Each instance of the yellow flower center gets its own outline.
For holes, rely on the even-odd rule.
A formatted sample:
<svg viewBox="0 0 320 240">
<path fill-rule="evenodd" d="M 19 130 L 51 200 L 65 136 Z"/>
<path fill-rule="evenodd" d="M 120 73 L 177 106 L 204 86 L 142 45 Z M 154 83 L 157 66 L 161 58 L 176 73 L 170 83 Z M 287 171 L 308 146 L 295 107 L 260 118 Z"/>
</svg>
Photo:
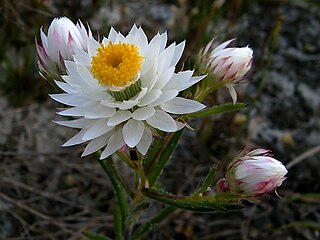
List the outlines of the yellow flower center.
<svg viewBox="0 0 320 240">
<path fill-rule="evenodd" d="M 101 84 L 107 87 L 125 87 L 130 85 L 135 82 L 142 63 L 143 57 L 139 55 L 138 47 L 132 44 L 122 43 L 114 44 L 111 42 L 106 46 L 101 43 L 101 47 L 97 49 L 97 55 L 92 57 L 91 66 L 90 70 L 93 75 L 99 82 Z"/>
</svg>

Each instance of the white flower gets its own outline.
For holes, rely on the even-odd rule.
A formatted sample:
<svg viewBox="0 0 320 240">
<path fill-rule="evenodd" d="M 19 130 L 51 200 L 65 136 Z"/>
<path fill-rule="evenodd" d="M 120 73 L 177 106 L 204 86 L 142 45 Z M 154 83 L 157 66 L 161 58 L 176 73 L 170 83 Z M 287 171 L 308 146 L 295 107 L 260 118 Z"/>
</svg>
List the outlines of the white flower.
<svg viewBox="0 0 320 240">
<path fill-rule="evenodd" d="M 198 65 L 202 68 L 204 72 L 214 77 L 217 82 L 212 85 L 217 86 L 224 86 L 228 87 L 230 93 L 234 103 L 235 103 L 237 99 L 237 95 L 233 86 L 243 80 L 246 73 L 250 70 L 252 63 L 253 51 L 248 46 L 244 47 L 226 48 L 234 39 L 229 40 L 225 42 L 214 48 L 214 39 L 207 44 L 207 46 L 200 51 L 198 61 Z"/>
<path fill-rule="evenodd" d="M 242 193 L 248 196 L 252 196 L 256 197 L 272 191 L 277 187 L 280 186 L 285 179 L 285 175 L 287 174 L 287 170 L 283 164 L 277 160 L 271 157 L 270 151 L 262 149 L 257 149 L 250 152 L 246 155 L 232 162 L 229 166 L 226 175 L 227 180 L 229 184 L 230 190 L 232 192 Z"/>
<path fill-rule="evenodd" d="M 184 42 L 177 45 L 173 43 L 166 48 L 167 33 L 157 34 L 149 43 L 143 29 L 133 26 L 128 35 L 124 36 L 111 28 L 109 35 L 99 43 L 92 38 L 88 43 L 88 52 L 77 50 L 73 61 L 65 61 L 67 75 L 63 76 L 64 82 L 56 81 L 57 85 L 66 93 L 50 95 L 54 100 L 73 107 L 59 112 L 58 115 L 75 117 L 79 119 L 68 121 L 56 121 L 59 125 L 82 129 L 79 133 L 66 142 L 63 146 L 69 146 L 89 142 L 82 155 L 85 156 L 105 147 L 101 155 L 102 160 L 126 145 L 131 148 L 136 147 L 140 153 L 146 154 L 152 142 L 152 135 L 153 129 L 174 133 L 185 126 L 181 123 L 175 120 L 174 116 L 193 112 L 203 109 L 204 105 L 196 101 L 179 97 L 179 92 L 184 90 L 201 80 L 204 76 L 192 77 L 193 71 L 184 71 L 175 73 L 175 67 L 181 56 L 184 48 Z"/>
<path fill-rule="evenodd" d="M 87 45 L 88 39 L 92 39 L 92 34 L 89 28 L 88 33 L 81 21 L 79 21 L 76 25 L 69 19 L 65 17 L 55 18 L 51 23 L 49 27 L 47 37 L 42 29 L 40 29 L 41 45 L 36 41 L 36 48 L 37 52 L 38 64 L 40 71 L 45 77 L 49 77 L 57 79 L 61 78 L 60 75 L 66 73 L 65 69 L 64 60 L 72 60 L 74 55 L 77 50 L 87 50 Z"/>
</svg>

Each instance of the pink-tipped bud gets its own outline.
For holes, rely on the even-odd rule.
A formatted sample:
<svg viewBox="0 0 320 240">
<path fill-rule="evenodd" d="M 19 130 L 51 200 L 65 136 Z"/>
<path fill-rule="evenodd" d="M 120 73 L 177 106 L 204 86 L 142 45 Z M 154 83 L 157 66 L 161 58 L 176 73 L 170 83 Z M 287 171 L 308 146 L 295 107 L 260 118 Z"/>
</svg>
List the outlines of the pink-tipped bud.
<svg viewBox="0 0 320 240">
<path fill-rule="evenodd" d="M 230 83 L 237 83 L 241 81 L 246 73 L 250 70 L 252 62 L 253 52 L 248 46 L 244 47 L 226 48 L 234 39 L 232 39 L 225 42 L 214 48 L 213 45 L 213 40 L 209 42 L 209 43 L 205 48 L 200 51 L 200 62 L 203 66 L 206 72 L 214 76 L 221 81 L 226 81 Z"/>
<path fill-rule="evenodd" d="M 210 81 L 207 85 L 209 86 L 210 91 L 211 91 L 224 86 L 228 87 L 229 92 L 235 104 L 237 98 L 237 94 L 233 86 L 234 85 L 241 82 L 244 78 L 246 74 L 250 69 L 252 64 L 253 51 L 248 46 L 244 47 L 226 48 L 234 39 L 229 40 L 223 43 L 216 47 L 215 48 L 214 39 L 209 42 L 205 48 L 201 49 L 198 56 L 198 60 L 197 65 L 201 73 L 208 74 Z"/>
<path fill-rule="evenodd" d="M 41 27 L 40 31 L 41 45 L 36 39 L 36 47 L 38 63 L 39 69 L 41 74 L 48 78 L 53 78 L 57 80 L 61 80 L 61 74 L 64 74 L 66 70 L 65 67 L 64 60 L 73 60 L 73 56 L 77 50 L 87 51 L 87 43 L 90 38 L 92 38 L 92 34 L 90 29 L 88 29 L 88 32 L 80 20 L 76 25 L 69 19 L 65 17 L 55 18 L 51 23 L 48 29 L 47 37 Z"/>
<path fill-rule="evenodd" d="M 283 164 L 274 158 L 270 157 L 270 151 L 262 149 L 257 149 L 242 157 L 232 162 L 229 166 L 226 174 L 226 178 L 229 184 L 230 190 L 231 192 L 240 193 L 250 196 L 257 197 L 266 193 L 273 191 L 276 187 L 280 186 L 285 179 L 285 175 L 287 174 L 287 170 Z"/>
</svg>

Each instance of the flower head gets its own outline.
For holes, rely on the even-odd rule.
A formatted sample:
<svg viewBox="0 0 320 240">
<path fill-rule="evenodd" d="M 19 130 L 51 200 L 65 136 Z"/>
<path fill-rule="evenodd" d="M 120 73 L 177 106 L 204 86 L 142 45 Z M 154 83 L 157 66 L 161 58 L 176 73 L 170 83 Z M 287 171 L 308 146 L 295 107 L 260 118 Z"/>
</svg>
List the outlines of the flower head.
<svg viewBox="0 0 320 240">
<path fill-rule="evenodd" d="M 48 78 L 61 79 L 60 75 L 66 73 L 65 67 L 64 60 L 72 60 L 73 56 L 77 50 L 87 50 L 87 45 L 88 39 L 92 39 L 92 34 L 89 28 L 88 32 L 80 20 L 76 25 L 69 19 L 65 17 L 60 18 L 55 18 L 51 23 L 48 29 L 47 37 L 41 27 L 40 31 L 41 43 L 40 45 L 36 39 L 36 46 L 38 62 L 39 69 L 41 74 Z"/>
<path fill-rule="evenodd" d="M 223 43 L 216 47 L 214 47 L 214 39 L 209 42 L 205 48 L 201 49 L 198 58 L 198 64 L 202 71 L 212 77 L 211 81 L 215 81 L 210 84 L 214 88 L 225 86 L 229 88 L 229 91 L 232 97 L 234 102 L 236 102 L 236 98 L 237 96 L 235 91 L 233 85 L 243 81 L 245 74 L 250 70 L 252 63 L 253 50 L 248 47 L 244 47 L 226 48 L 234 39 L 229 40 Z"/>
<path fill-rule="evenodd" d="M 184 48 L 184 41 L 176 46 L 175 42 L 166 48 L 167 33 L 158 34 L 149 42 L 143 30 L 133 26 L 129 33 L 125 36 L 111 28 L 109 35 L 100 43 L 93 39 L 89 39 L 87 52 L 83 50 L 76 51 L 73 61 L 65 61 L 67 75 L 62 76 L 65 82 L 55 82 L 66 93 L 50 95 L 55 100 L 72 107 L 57 113 L 60 115 L 76 117 L 77 119 L 69 121 L 56 121 L 56 123 L 69 127 L 82 129 L 63 145 L 68 146 L 89 142 L 84 151 L 83 156 L 87 155 L 105 147 L 101 155 L 102 160 L 125 146 L 137 149 L 141 154 L 146 154 L 152 142 L 152 133 L 155 129 L 167 132 L 176 132 L 185 125 L 175 120 L 175 116 L 197 111 L 204 108 L 203 104 L 193 100 L 178 97 L 179 92 L 186 89 L 201 80 L 204 76 L 192 77 L 193 71 L 184 71 L 175 73 L 175 67 L 181 56 Z"/>
<path fill-rule="evenodd" d="M 285 175 L 287 174 L 287 170 L 283 164 L 277 160 L 271 157 L 270 151 L 262 149 L 257 149 L 250 152 L 246 155 L 232 162 L 228 167 L 226 178 L 229 184 L 230 190 L 231 192 L 242 193 L 248 196 L 252 196 L 256 197 L 272 191 L 277 187 L 280 186 L 285 179 Z"/>
</svg>

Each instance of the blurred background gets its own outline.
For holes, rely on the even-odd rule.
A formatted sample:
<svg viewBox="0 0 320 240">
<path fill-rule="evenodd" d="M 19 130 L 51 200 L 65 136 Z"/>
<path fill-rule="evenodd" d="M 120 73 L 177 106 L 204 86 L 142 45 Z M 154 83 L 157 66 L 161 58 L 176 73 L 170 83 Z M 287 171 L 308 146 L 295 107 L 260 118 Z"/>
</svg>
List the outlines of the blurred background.
<svg viewBox="0 0 320 240">
<path fill-rule="evenodd" d="M 244 147 L 262 147 L 272 150 L 275 158 L 283 162 L 289 170 L 286 181 L 277 191 L 281 199 L 274 193 L 268 195 L 263 204 L 250 204 L 242 211 L 228 213 L 200 214 L 184 211 L 177 211 L 143 239 L 260 239 L 298 239 L 320 239 L 320 76 L 320 2 L 315 0 L 201 0 L 178 0 L 174 1 L 156 0 L 143 1 L 107 0 L 24 0 L 2 0 L 0 4 L 0 239 L 86 239 L 80 232 L 88 230 L 113 237 L 112 210 L 114 195 L 107 176 L 93 157 L 80 158 L 83 146 L 68 148 L 60 147 L 75 131 L 55 125 L 51 119 L 60 119 L 55 113 L 59 105 L 53 102 L 47 95 L 56 91 L 38 73 L 35 54 L 35 36 L 39 41 L 39 30 L 42 25 L 45 32 L 54 17 L 66 16 L 74 21 L 78 19 L 89 24 L 95 37 L 107 34 L 111 25 L 125 34 L 134 24 L 141 25 L 150 38 L 158 32 L 168 31 L 169 42 L 187 40 L 183 59 L 185 68 L 192 67 L 197 51 L 214 37 L 221 41 L 237 37 L 236 46 L 250 46 L 254 51 L 254 62 L 247 83 L 237 87 L 240 102 L 249 103 L 245 110 L 190 123 L 197 131 L 186 130 L 179 147 L 159 180 L 164 188 L 176 194 L 190 194 L 200 183 L 211 165 L 219 160 L 231 158 Z M 208 104 L 213 105 L 231 102 L 227 92 L 222 90 Z M 142 222 L 162 207 L 153 202 L 151 207 L 143 217 Z M 124 176 L 132 176 L 119 160 L 118 166 Z"/>
</svg>

